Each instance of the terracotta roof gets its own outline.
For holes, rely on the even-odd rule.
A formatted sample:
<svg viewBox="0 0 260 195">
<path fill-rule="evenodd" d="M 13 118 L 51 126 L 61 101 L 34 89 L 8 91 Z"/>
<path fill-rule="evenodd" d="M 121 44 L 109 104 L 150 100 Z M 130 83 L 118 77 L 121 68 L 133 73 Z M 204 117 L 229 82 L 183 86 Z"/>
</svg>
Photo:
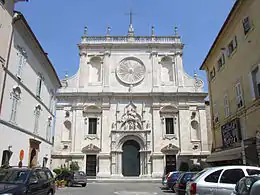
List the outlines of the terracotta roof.
<svg viewBox="0 0 260 195">
<path fill-rule="evenodd" d="M 203 70 L 204 69 L 204 65 L 209 57 L 209 56 L 211 53 L 216 44 L 220 38 L 220 37 L 222 34 L 224 30 L 227 26 L 232 16 L 237 8 L 239 4 L 242 0 L 236 0 L 236 1 L 230 12 L 223 25 L 221 28 L 221 29 L 218 34 L 210 49 L 200 68 L 200 70 Z"/>
</svg>

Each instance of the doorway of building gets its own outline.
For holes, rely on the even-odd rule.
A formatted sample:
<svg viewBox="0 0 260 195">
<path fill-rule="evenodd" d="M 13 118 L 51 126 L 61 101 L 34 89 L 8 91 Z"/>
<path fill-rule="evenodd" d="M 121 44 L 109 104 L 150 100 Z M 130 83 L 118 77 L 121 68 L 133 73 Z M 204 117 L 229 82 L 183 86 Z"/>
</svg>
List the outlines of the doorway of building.
<svg viewBox="0 0 260 195">
<path fill-rule="evenodd" d="M 173 171 L 176 171 L 176 155 L 166 155 L 166 163 L 165 170 L 166 174 Z"/>
<path fill-rule="evenodd" d="M 122 150 L 123 148 L 122 161 L 122 172 L 123 176 L 139 176 L 140 174 L 140 154 L 139 149 L 140 151 L 140 146 L 136 141 L 132 140 L 127 140 L 123 145 Z"/>
<path fill-rule="evenodd" d="M 97 156 L 95 155 L 87 155 L 86 158 L 86 172 L 87 176 L 96 176 L 96 172 L 97 160 Z"/>
</svg>

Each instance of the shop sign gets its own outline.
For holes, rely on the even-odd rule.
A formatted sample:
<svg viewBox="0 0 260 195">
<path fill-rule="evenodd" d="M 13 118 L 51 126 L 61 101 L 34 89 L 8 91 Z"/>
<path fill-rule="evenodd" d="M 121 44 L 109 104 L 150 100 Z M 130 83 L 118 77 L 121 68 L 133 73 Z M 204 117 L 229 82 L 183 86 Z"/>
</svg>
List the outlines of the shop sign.
<svg viewBox="0 0 260 195">
<path fill-rule="evenodd" d="M 229 147 L 233 145 L 235 143 L 241 141 L 241 132 L 239 123 L 239 119 L 235 119 L 227 123 L 222 126 L 221 125 L 221 130 L 223 146 L 225 147 Z"/>
</svg>

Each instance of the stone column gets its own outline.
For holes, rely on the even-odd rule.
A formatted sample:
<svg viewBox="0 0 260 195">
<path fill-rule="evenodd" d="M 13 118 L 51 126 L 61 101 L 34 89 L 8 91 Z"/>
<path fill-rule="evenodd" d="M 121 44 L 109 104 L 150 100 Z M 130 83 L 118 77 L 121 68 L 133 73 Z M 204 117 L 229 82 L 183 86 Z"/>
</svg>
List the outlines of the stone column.
<svg viewBox="0 0 260 195">
<path fill-rule="evenodd" d="M 118 155 L 117 161 L 118 159 L 117 164 L 118 172 L 118 176 L 123 177 L 122 172 L 122 152 L 124 151 L 119 151 L 117 157 Z"/>
<path fill-rule="evenodd" d="M 147 176 L 150 177 L 151 177 L 152 164 L 150 160 L 150 155 L 151 154 L 147 153 Z"/>
<path fill-rule="evenodd" d="M 110 77 L 109 79 L 110 73 L 110 53 L 109 51 L 105 51 L 104 55 L 103 64 L 103 81 L 104 91 L 110 91 L 108 90 L 109 86 L 109 81 Z"/>
<path fill-rule="evenodd" d="M 79 54 L 80 56 L 80 60 L 79 73 L 80 71 L 79 76 L 79 87 L 82 88 L 86 87 L 87 86 L 88 78 L 87 80 L 88 76 L 88 70 L 87 57 L 87 53 L 86 49 L 81 49 Z"/>
<path fill-rule="evenodd" d="M 77 125 L 76 120 L 76 111 L 74 106 L 72 109 L 72 128 L 71 126 L 72 133 L 71 131 L 72 135 L 72 150 L 70 151 L 75 152 L 76 142 L 76 123 Z"/>
</svg>

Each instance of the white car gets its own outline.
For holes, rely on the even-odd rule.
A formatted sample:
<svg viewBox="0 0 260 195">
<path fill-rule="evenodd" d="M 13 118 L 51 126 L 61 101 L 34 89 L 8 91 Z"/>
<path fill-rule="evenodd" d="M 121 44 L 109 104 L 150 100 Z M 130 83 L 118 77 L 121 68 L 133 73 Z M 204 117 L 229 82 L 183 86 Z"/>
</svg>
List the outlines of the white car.
<svg viewBox="0 0 260 195">
<path fill-rule="evenodd" d="M 245 176 L 251 175 L 260 174 L 260 168 L 258 167 L 238 165 L 236 166 L 227 166 L 207 168 L 195 175 L 192 179 L 187 185 L 186 190 L 186 194 L 189 195 L 231 195 L 238 181 Z"/>
</svg>

